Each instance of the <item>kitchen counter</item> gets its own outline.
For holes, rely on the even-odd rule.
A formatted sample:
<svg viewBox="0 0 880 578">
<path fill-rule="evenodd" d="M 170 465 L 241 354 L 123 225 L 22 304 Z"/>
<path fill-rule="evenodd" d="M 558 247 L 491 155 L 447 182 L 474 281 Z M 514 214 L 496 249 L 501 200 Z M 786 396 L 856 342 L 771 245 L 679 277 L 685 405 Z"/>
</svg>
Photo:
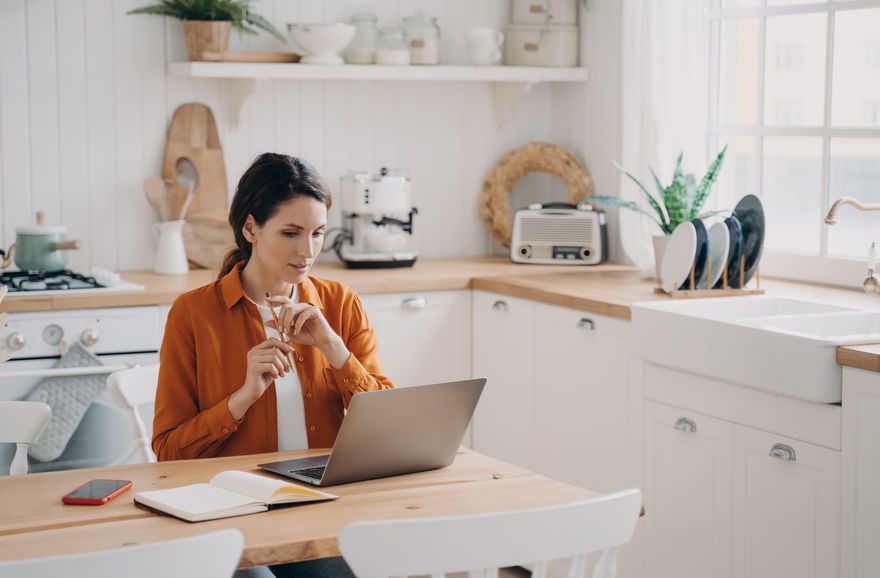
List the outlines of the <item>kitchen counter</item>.
<svg viewBox="0 0 880 578">
<path fill-rule="evenodd" d="M 411 268 L 370 270 L 351 270 L 340 264 L 317 264 L 311 272 L 316 277 L 337 280 L 364 294 L 416 291 L 468 289 L 476 277 L 504 276 L 513 279 L 529 276 L 572 271 L 570 266 L 515 265 L 507 257 L 464 257 L 466 258 L 421 259 Z M 142 271 L 121 273 L 124 280 L 143 286 L 145 290 L 78 294 L 74 291 L 60 295 L 40 296 L 21 296 L 9 294 L 0 307 L 1 311 L 12 312 L 41 311 L 165 304 L 170 304 L 179 294 L 212 282 L 217 276 L 216 270 L 191 270 L 186 276 L 168 276 Z M 598 273 L 626 271 L 637 275 L 632 265 L 604 264 L 579 270 L 577 275 L 590 277 Z"/>
<path fill-rule="evenodd" d="M 864 370 L 876 372 L 880 372 L 880 344 L 874 344 L 872 345 L 838 347 L 836 356 L 837 362 L 841 365 Z"/>
</svg>

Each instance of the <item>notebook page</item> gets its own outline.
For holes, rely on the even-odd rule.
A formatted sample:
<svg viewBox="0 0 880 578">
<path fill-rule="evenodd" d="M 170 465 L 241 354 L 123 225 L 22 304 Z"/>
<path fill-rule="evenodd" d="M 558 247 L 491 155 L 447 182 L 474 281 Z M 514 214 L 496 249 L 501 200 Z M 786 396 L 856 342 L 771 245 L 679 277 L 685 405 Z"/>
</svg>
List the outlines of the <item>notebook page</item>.
<svg viewBox="0 0 880 578">
<path fill-rule="evenodd" d="M 145 505 L 172 512 L 184 512 L 196 517 L 206 514 L 258 503 L 251 497 L 209 484 L 195 484 L 163 490 L 141 492 L 137 495 Z"/>
<path fill-rule="evenodd" d="M 314 490 L 264 476 L 241 471 L 230 470 L 221 472 L 212 478 L 210 484 L 241 494 L 249 496 L 268 504 L 283 501 L 314 500 L 337 498 L 337 496 Z"/>
</svg>

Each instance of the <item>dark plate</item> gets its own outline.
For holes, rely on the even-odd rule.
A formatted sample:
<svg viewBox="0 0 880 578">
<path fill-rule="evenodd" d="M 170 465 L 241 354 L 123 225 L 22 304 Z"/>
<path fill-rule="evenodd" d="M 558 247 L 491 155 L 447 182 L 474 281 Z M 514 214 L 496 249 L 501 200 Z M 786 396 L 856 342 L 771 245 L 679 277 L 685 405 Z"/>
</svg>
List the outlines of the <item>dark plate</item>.
<svg viewBox="0 0 880 578">
<path fill-rule="evenodd" d="M 763 207 L 759 197 L 750 194 L 742 198 L 734 210 L 733 216 L 737 218 L 742 226 L 743 247 L 742 254 L 745 260 L 745 280 L 740 284 L 738 262 L 736 268 L 736 277 L 728 284 L 736 289 L 748 283 L 756 272 L 761 258 L 765 233 L 765 220 Z"/>
<path fill-rule="evenodd" d="M 738 278 L 739 263 L 743 248 L 743 242 L 742 227 L 737 217 L 731 216 L 724 221 L 728 228 L 730 241 L 727 264 L 727 271 L 728 287 L 733 286 L 732 281 L 736 275 Z M 722 288 L 724 281 L 724 274 L 715 284 L 713 288 Z"/>
<path fill-rule="evenodd" d="M 694 268 L 695 290 L 699 288 L 699 283 L 705 273 L 706 264 L 708 253 L 708 234 L 704 222 L 700 219 L 693 219 L 691 222 L 695 228 L 696 236 L 696 248 L 694 262 L 693 266 Z M 690 275 L 680 287 L 681 290 L 690 290 Z"/>
</svg>

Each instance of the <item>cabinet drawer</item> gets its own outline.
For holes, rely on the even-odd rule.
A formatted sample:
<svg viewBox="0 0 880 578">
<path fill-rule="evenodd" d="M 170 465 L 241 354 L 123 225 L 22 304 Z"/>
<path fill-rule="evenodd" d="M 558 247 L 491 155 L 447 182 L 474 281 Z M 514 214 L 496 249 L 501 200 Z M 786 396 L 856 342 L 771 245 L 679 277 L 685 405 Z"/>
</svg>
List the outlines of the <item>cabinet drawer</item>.
<svg viewBox="0 0 880 578">
<path fill-rule="evenodd" d="M 595 335 L 611 336 L 628 339 L 630 335 L 630 323 L 622 320 L 577 310 L 538 303 L 536 307 L 536 314 L 539 322 L 555 325 L 563 328 L 580 330 L 584 336 Z"/>
<path fill-rule="evenodd" d="M 478 311 L 481 317 L 488 316 L 495 318 L 520 318 L 531 317 L 534 312 L 535 306 L 534 302 L 504 295 L 476 290 L 473 293 L 473 307 L 476 320 Z"/>
<path fill-rule="evenodd" d="M 442 309 L 457 306 L 468 306 L 468 291 L 424 291 L 420 292 L 409 292 L 359 295 L 367 313 L 382 311 L 399 311 L 403 313 L 414 314 L 426 309 Z"/>
<path fill-rule="evenodd" d="M 677 430 L 689 435 L 696 439 L 705 439 L 715 441 L 720 441 L 724 439 L 729 439 L 732 433 L 732 424 L 690 410 L 654 403 L 650 403 L 653 419 L 653 428 L 663 430 Z"/>
</svg>

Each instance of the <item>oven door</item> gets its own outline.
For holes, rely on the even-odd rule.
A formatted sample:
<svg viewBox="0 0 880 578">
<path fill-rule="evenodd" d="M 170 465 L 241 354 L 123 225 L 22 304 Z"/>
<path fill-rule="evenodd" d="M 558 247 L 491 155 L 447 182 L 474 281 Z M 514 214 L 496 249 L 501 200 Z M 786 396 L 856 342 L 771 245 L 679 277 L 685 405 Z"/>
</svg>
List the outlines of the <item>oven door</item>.
<svg viewBox="0 0 880 578">
<path fill-rule="evenodd" d="M 61 456 L 56 460 L 49 462 L 39 462 L 29 458 L 29 473 L 107 466 L 124 457 L 131 448 L 134 442 L 130 417 L 114 405 L 106 390 L 88 409 Z M 0 366 L 0 400 L 20 400 L 27 396 L 42 378 L 52 375 L 64 375 L 64 370 L 51 370 L 58 358 L 12 360 Z M 158 352 L 98 355 L 104 365 L 91 368 L 75 368 L 79 372 L 85 371 L 108 374 L 131 365 L 145 365 L 159 362 Z M 15 450 L 15 444 L 0 444 L 0 475 L 7 475 Z M 153 405 L 145 405 L 138 409 L 146 427 L 148 437 L 152 432 Z"/>
</svg>

